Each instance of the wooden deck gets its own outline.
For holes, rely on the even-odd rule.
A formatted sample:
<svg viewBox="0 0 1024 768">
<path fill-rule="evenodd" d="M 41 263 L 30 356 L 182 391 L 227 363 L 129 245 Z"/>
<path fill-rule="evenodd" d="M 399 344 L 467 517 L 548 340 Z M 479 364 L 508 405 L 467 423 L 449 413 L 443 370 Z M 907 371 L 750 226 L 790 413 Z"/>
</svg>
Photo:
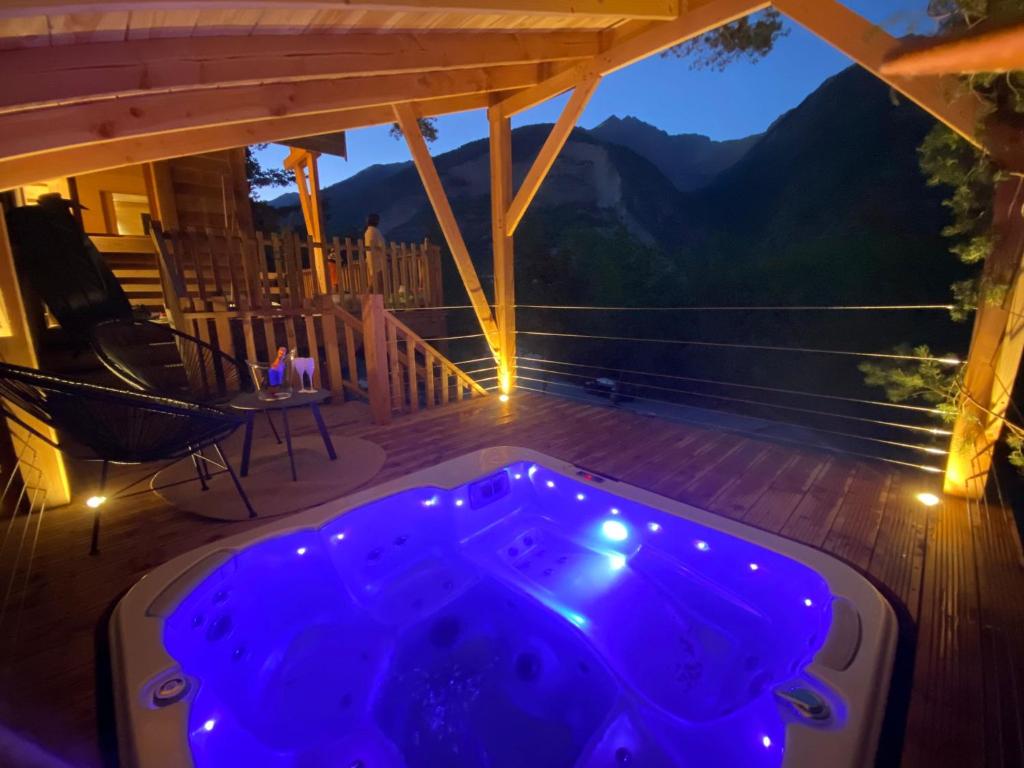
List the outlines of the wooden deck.
<svg viewBox="0 0 1024 768">
<path fill-rule="evenodd" d="M 892 716 L 881 762 L 923 767 L 1024 765 L 1024 559 L 1011 512 L 1000 507 L 948 499 L 929 510 L 916 501 L 913 494 L 938 487 L 938 477 L 903 472 L 892 466 L 785 446 L 545 396 L 520 393 L 507 405 L 489 397 L 401 419 L 389 427 L 349 426 L 342 429 L 381 444 L 389 458 L 372 485 L 482 447 L 505 444 L 530 447 L 679 500 L 797 539 L 844 559 L 868 574 L 898 605 L 905 623 Z M 80 505 L 48 513 L 42 526 L 29 586 L 16 622 L 6 622 L 0 641 L 0 722 L 73 765 L 103 765 L 101 742 L 111 740 L 105 717 L 105 672 L 96 668 L 97 638 L 104 636 L 106 615 L 115 599 L 148 569 L 186 550 L 251 527 L 249 523 L 220 523 L 184 516 L 149 495 L 109 506 L 104 531 L 104 550 L 100 558 L 87 557 L 88 519 Z"/>
</svg>

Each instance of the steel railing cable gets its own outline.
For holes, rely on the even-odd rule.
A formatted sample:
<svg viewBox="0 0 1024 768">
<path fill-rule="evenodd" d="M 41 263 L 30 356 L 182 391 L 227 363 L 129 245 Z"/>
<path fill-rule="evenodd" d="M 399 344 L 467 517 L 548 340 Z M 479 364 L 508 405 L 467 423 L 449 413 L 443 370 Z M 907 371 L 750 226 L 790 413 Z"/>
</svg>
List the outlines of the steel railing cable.
<svg viewBox="0 0 1024 768">
<path fill-rule="evenodd" d="M 458 340 L 465 339 L 480 338 L 485 336 L 484 332 L 475 334 L 455 335 L 451 336 L 424 338 L 423 341 L 428 342 L 434 342 Z"/>
<path fill-rule="evenodd" d="M 616 306 L 516 304 L 515 309 L 586 311 L 626 311 L 647 312 L 724 311 L 728 312 L 739 311 L 898 311 L 933 310 L 951 311 L 955 306 L 948 304 L 916 304 L 878 305 L 808 305 L 726 306 L 654 306 L 638 307 Z"/>
<path fill-rule="evenodd" d="M 785 405 L 764 401 L 694 391 L 635 382 L 630 382 L 629 386 L 681 394 L 681 395 L 741 403 L 826 417 L 843 419 L 941 436 L 950 436 L 952 431 L 918 425 L 913 425 L 831 412 Z M 541 368 L 519 365 L 519 369 L 577 378 L 587 380 L 588 376 L 561 371 L 554 371 Z"/>
<path fill-rule="evenodd" d="M 517 364 L 519 360 L 530 362 L 584 368 L 669 379 L 781 393 L 791 395 L 825 399 L 899 409 L 938 415 L 942 413 L 939 409 L 928 407 L 826 394 L 760 385 L 754 385 L 708 379 L 609 367 L 601 365 L 585 364 L 541 358 L 517 357 Z"/>
<path fill-rule="evenodd" d="M 884 457 L 837 447 L 807 442 L 781 436 L 770 436 L 771 441 L 782 442 L 816 450 L 821 450 L 866 458 L 920 470 L 931 473 L 941 473 L 942 469 L 938 467 Z M 592 401 L 560 393 L 553 393 L 527 386 L 517 385 L 517 390 L 522 390 L 543 395 L 552 395 L 588 405 L 595 405 Z M 728 425 L 719 425 L 714 428 L 723 431 L 748 436 L 757 439 L 766 439 L 766 435 L 736 428 Z M 670 416 L 669 419 L 707 428 L 708 424 L 679 416 Z"/>
<path fill-rule="evenodd" d="M 946 450 L 928 446 L 879 438 L 793 423 L 760 417 L 754 417 L 760 420 L 787 427 L 793 427 L 853 439 L 862 440 L 885 445 L 928 453 L 934 455 L 947 455 Z M 631 399 L 663 404 L 681 408 L 691 407 L 673 401 L 632 394 Z M 532 377 L 520 376 L 516 378 L 542 384 L 569 387 L 579 387 L 571 382 L 563 382 L 540 379 Z"/>
<path fill-rule="evenodd" d="M 452 364 L 459 367 L 475 363 L 494 360 L 494 356 L 488 356 L 456 362 Z"/>
<path fill-rule="evenodd" d="M 496 369 L 498 367 L 496 365 L 492 365 L 487 367 L 471 370 L 466 370 L 462 372 L 467 375 L 471 376 L 478 373 L 481 373 Z"/>
<path fill-rule="evenodd" d="M 869 358 L 874 359 L 909 360 L 919 362 L 928 361 L 951 365 L 960 365 L 961 361 L 956 358 L 945 358 L 887 353 L 866 352 L 847 350 L 833 350 L 821 348 L 793 347 L 769 345 L 758 345 L 722 342 L 635 337 L 629 337 L 553 332 L 527 331 L 517 331 L 517 335 L 601 340 L 608 341 L 621 341 L 633 343 L 661 343 L 670 345 L 744 349 L 766 351 L 792 352 Z"/>
</svg>

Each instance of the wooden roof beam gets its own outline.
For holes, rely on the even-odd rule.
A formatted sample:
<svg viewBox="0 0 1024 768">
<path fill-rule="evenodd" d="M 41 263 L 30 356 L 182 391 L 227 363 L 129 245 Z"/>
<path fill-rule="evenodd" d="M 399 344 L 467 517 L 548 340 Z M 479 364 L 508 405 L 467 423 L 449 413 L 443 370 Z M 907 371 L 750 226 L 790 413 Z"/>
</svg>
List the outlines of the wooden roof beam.
<svg viewBox="0 0 1024 768">
<path fill-rule="evenodd" d="M 91 145 L 58 148 L 41 154 L 9 159 L 0 159 L 0 191 L 47 179 L 76 175 L 139 163 L 222 150 L 255 143 L 280 142 L 324 132 L 347 130 L 395 122 L 391 105 L 385 105 L 343 110 L 296 117 L 273 118 L 109 141 Z M 488 107 L 491 97 L 486 93 L 419 101 L 413 104 L 412 109 L 421 117 L 449 114 Z"/>
<path fill-rule="evenodd" d="M 490 307 L 434 163 L 418 125 L 416 113 L 410 105 L 405 103 L 393 105 L 394 115 L 402 131 L 429 200 L 436 216 L 491 352 L 498 358 L 500 347 L 497 327 Z"/>
<path fill-rule="evenodd" d="M 512 237 L 526 211 L 554 163 L 599 83 L 599 77 L 579 83 L 575 88 L 572 96 L 550 132 L 514 197 L 504 217 L 505 236 Z M 497 119 L 499 114 L 496 110 L 492 123 Z"/>
<path fill-rule="evenodd" d="M 206 126 L 225 125 L 269 118 L 306 115 L 393 103 L 490 92 L 525 87 L 540 81 L 544 70 L 538 65 L 515 65 L 502 67 L 254 86 L 137 97 L 48 108 L 23 112 L 0 114 L 0 158 L 26 156 L 64 147 L 84 146 L 110 140 L 163 133 Z M 323 133 L 335 129 L 325 126 L 306 133 Z"/>
<path fill-rule="evenodd" d="M 575 87 L 576 83 L 595 79 L 616 71 L 644 58 L 696 37 L 717 27 L 771 6 L 767 0 L 689 0 L 687 10 L 671 21 L 640 26 L 626 36 L 611 35 L 609 48 L 595 57 L 576 65 L 563 65 L 555 75 L 496 104 L 503 116 L 510 117 Z"/>
<path fill-rule="evenodd" d="M 307 9 L 471 14 L 520 15 L 555 17 L 609 17 L 615 19 L 671 19 L 679 14 L 679 0 L 442 0 L 438 2 L 431 0 L 250 0 L 244 5 L 268 9 L 292 10 Z M 133 11 L 186 9 L 193 10 L 228 8 L 239 5 L 231 0 L 68 0 L 0 0 L 0 17 L 26 16 Z"/>
<path fill-rule="evenodd" d="M 915 40 L 903 46 L 881 65 L 881 73 L 886 76 L 916 77 L 932 75 L 967 74 L 986 72 L 1006 72 L 1024 70 L 1024 21 L 1010 26 L 978 30 L 956 37 L 925 40 Z"/>
<path fill-rule="evenodd" d="M 345 34 L 230 36 L 143 40 L 15 49 L 0 51 L 0 70 L 17 73 L 0 92 L 0 112 L 97 99 L 163 93 L 178 90 L 288 82 L 348 76 L 366 76 L 582 59 L 600 52 L 601 32 L 554 31 L 546 33 L 438 32 L 384 34 L 359 32 Z"/>
</svg>

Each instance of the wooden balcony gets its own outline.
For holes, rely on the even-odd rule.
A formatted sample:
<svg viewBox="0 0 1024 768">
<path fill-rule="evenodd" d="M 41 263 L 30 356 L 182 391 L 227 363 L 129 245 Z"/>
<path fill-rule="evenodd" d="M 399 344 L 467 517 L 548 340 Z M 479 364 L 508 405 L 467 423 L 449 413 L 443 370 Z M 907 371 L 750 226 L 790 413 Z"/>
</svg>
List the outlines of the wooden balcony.
<svg viewBox="0 0 1024 768">
<path fill-rule="evenodd" d="M 367 438 L 385 449 L 387 461 L 370 486 L 482 447 L 514 444 L 539 450 L 624 481 L 800 541 L 839 557 L 861 570 L 889 597 L 901 619 L 901 639 L 879 764 L 927 768 L 1019 765 L 1024 759 L 1019 707 L 1024 695 L 1024 561 L 1011 511 L 999 506 L 948 498 L 930 509 L 915 501 L 916 492 L 935 491 L 941 478 L 844 455 L 812 451 L 658 419 L 623 410 L 584 405 L 551 396 L 519 392 L 506 404 L 495 398 L 479 398 L 407 417 L 383 428 L 362 420 L 341 424 L 346 406 L 325 411 L 334 432 Z M 118 597 L 149 569 L 191 548 L 262 524 L 216 522 L 184 515 L 148 492 L 105 507 L 104 552 L 97 559 L 86 556 L 90 520 L 80 502 L 44 515 L 32 561 L 2 575 L 12 585 L 11 610 L 0 636 L 0 721 L 74 766 L 99 766 L 114 742 L 104 650 L 107 616 Z"/>
</svg>

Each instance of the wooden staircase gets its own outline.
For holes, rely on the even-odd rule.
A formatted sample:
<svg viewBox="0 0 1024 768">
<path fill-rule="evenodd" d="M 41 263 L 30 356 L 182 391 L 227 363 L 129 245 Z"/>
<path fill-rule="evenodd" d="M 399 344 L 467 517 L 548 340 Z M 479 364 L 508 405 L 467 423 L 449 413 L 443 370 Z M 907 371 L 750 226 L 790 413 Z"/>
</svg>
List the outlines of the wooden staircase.
<svg viewBox="0 0 1024 768">
<path fill-rule="evenodd" d="M 304 265 L 299 238 L 258 238 L 254 243 L 241 236 L 207 232 L 164 234 L 155 226 L 153 240 L 160 269 L 161 289 L 171 322 L 176 327 L 217 347 L 227 354 L 251 360 L 272 360 L 280 346 L 296 350 L 298 355 L 314 357 L 318 362 L 314 385 L 329 390 L 342 397 L 367 399 L 376 423 L 387 423 L 394 415 L 428 409 L 487 394 L 485 389 L 385 307 L 386 295 L 379 293 L 359 295 L 358 316 L 346 309 L 353 297 L 320 291 Z M 398 274 L 412 265 L 394 264 Z"/>
</svg>

